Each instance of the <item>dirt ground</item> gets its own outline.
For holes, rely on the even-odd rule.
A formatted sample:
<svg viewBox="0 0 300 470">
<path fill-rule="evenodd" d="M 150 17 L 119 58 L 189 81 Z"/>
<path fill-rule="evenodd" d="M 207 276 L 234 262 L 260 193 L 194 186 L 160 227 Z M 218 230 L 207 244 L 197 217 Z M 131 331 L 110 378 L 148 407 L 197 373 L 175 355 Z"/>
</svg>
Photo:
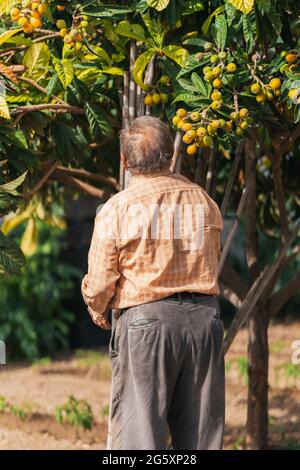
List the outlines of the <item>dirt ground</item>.
<svg viewBox="0 0 300 470">
<path fill-rule="evenodd" d="M 45 359 L 33 365 L 0 366 L 0 422 L 0 449 L 32 449 L 37 450 L 74 449 L 105 449 L 105 445 L 110 387 L 110 363 L 106 352 L 79 351 L 69 358 L 53 362 Z M 291 357 L 293 352 L 292 345 L 293 341 L 300 340 L 300 322 L 271 325 L 269 334 L 270 354 L 270 405 L 269 412 L 270 434 L 270 447 L 276 448 L 300 449 L 300 365 L 292 364 Z M 247 342 L 246 331 L 241 331 L 226 358 L 226 416 L 225 449 L 243 449 L 245 445 L 245 430 L 247 397 L 246 348 Z M 56 407 L 65 404 L 71 394 L 78 400 L 84 399 L 90 404 L 94 418 L 94 423 L 91 430 L 86 431 L 77 428 L 68 423 L 58 423 L 55 418 Z M 8 405 L 1 409 L 1 400 Z"/>
</svg>

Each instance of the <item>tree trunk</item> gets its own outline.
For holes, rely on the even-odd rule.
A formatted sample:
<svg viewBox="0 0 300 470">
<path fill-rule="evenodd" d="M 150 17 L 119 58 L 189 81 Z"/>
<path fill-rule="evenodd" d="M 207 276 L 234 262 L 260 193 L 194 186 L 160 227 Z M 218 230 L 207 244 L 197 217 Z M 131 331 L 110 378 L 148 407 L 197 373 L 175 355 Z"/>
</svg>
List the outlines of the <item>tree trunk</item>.
<svg viewBox="0 0 300 470">
<path fill-rule="evenodd" d="M 254 449 L 262 449 L 267 447 L 268 435 L 268 340 L 267 336 L 269 319 L 266 311 L 264 311 L 262 303 L 258 302 L 257 307 L 249 317 L 248 326 L 248 375 L 249 379 L 248 398 L 247 421 L 247 439 L 249 448 Z M 259 255 L 257 225 L 256 206 L 256 142 L 254 138 L 245 140 L 245 168 L 246 184 L 250 190 L 246 201 L 245 216 L 246 254 L 249 272 L 252 284 L 257 279 L 260 273 L 258 260 Z"/>
<path fill-rule="evenodd" d="M 269 359 L 268 340 L 268 334 L 269 316 L 266 310 L 255 309 L 249 320 L 248 329 L 249 333 L 248 346 L 248 369 L 249 381 L 248 396 L 247 419 L 247 443 L 249 448 L 261 450 L 267 448 L 268 442 L 268 363 Z"/>
</svg>

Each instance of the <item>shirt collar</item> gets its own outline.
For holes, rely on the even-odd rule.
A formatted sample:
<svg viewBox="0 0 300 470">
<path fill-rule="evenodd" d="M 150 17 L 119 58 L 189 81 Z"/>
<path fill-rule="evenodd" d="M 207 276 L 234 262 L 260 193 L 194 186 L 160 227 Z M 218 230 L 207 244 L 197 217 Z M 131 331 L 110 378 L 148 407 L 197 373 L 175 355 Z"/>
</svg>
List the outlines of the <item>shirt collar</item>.
<svg viewBox="0 0 300 470">
<path fill-rule="evenodd" d="M 171 176 L 173 175 L 170 169 L 164 171 L 157 173 L 159 172 L 154 173 L 136 174 L 131 176 L 128 186 L 142 181 L 147 180 L 154 178 L 157 178 L 163 176 Z"/>
</svg>

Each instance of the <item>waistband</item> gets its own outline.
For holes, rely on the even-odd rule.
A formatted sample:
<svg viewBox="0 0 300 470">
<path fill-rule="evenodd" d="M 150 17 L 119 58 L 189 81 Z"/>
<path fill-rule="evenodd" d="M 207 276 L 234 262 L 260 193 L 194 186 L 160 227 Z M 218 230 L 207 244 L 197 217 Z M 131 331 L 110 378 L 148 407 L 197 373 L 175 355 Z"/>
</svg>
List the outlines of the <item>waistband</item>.
<svg viewBox="0 0 300 470">
<path fill-rule="evenodd" d="M 211 298 L 215 297 L 214 295 L 196 292 L 179 292 L 171 295 L 167 297 L 160 299 L 160 301 L 169 301 L 188 302 L 195 303 L 202 300 L 207 298 Z"/>
</svg>

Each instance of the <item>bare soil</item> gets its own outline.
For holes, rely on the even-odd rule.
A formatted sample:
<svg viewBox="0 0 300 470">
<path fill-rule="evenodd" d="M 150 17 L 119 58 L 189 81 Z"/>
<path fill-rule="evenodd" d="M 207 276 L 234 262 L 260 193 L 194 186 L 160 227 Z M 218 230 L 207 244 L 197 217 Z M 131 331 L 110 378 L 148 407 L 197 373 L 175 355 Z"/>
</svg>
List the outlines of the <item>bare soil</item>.
<svg viewBox="0 0 300 470">
<path fill-rule="evenodd" d="M 18 409 L 24 410 L 26 416 L 22 419 L 10 411 L 0 412 L 0 449 L 66 450 L 105 450 L 110 384 L 110 365 L 107 351 L 99 353 L 89 351 L 47 364 L 0 366 L 0 396 L 4 397 L 6 402 Z M 270 404 L 269 411 L 270 433 L 270 448 L 281 448 L 300 449 L 300 365 L 293 365 L 291 359 L 293 351 L 292 346 L 293 341 L 300 340 L 300 322 L 271 325 L 269 333 L 270 357 Z M 246 358 L 247 342 L 247 332 L 241 330 L 226 358 L 226 428 L 224 445 L 225 449 L 245 449 L 247 392 Z M 72 424 L 55 422 L 55 407 L 65 404 L 70 395 L 87 401 L 91 406 L 95 421 L 91 429 L 87 431 L 75 428 Z"/>
</svg>

